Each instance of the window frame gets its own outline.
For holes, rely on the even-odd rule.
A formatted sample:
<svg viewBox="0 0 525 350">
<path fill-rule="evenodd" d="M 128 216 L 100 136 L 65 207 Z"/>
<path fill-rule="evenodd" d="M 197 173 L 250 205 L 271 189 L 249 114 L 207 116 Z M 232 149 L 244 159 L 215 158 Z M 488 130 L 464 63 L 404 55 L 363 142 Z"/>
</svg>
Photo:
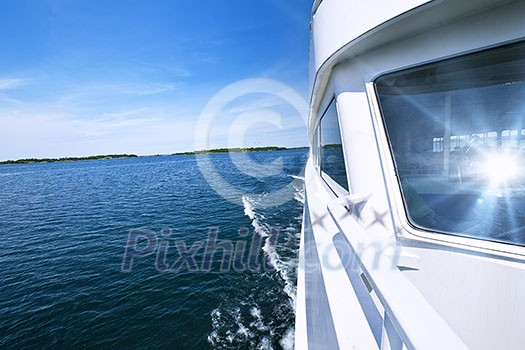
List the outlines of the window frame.
<svg viewBox="0 0 525 350">
<path fill-rule="evenodd" d="M 317 153 L 317 165 L 320 178 L 336 197 L 341 197 L 347 195 L 351 192 L 348 176 L 344 148 L 344 143 L 341 131 L 341 125 L 337 105 L 337 99 L 334 93 L 327 104 L 320 116 L 316 129 L 316 134 L 318 146 Z M 335 114 L 337 119 L 338 130 L 341 141 L 343 157 L 343 164 L 345 172 L 346 183 L 348 190 L 341 185 L 336 181 L 327 173 L 323 170 L 322 163 L 322 153 L 323 149 L 322 144 L 322 121 L 332 106 L 332 103 L 335 110 Z"/>
<path fill-rule="evenodd" d="M 381 109 L 379 96 L 376 86 L 377 80 L 383 76 L 402 72 L 458 58 L 465 57 L 524 41 L 520 40 L 496 44 L 490 47 L 481 48 L 478 50 L 461 52 L 452 56 L 440 57 L 433 60 L 401 67 L 376 74 L 365 83 L 366 91 L 370 106 L 372 121 L 377 139 L 377 145 L 382 166 L 383 175 L 396 229 L 395 233 L 396 237 L 438 246 L 446 246 L 466 252 L 486 254 L 501 257 L 520 260 L 525 260 L 525 247 L 504 242 L 484 240 L 480 238 L 455 235 L 423 228 L 417 227 L 410 222 L 401 187 L 395 165 L 394 155 L 391 145 L 384 117 Z M 519 142 L 525 139 L 525 127 L 521 138 Z"/>
</svg>

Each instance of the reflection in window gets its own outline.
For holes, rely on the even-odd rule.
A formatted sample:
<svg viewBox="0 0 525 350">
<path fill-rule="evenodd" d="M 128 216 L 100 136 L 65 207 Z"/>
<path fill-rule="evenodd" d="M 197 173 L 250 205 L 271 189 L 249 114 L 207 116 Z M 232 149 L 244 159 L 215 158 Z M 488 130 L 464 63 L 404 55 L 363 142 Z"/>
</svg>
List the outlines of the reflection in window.
<svg viewBox="0 0 525 350">
<path fill-rule="evenodd" d="M 503 130 L 502 133 L 502 147 L 505 148 L 517 148 L 519 145 L 518 130 Z"/>
<path fill-rule="evenodd" d="M 443 150 L 443 137 L 434 137 L 433 140 L 433 152 L 442 152 Z"/>
<path fill-rule="evenodd" d="M 322 171 L 341 186 L 348 191 L 348 187 L 344 160 L 341 137 L 337 113 L 335 100 L 334 98 L 320 120 L 321 167 Z"/>
<path fill-rule="evenodd" d="M 521 42 L 380 77 L 375 83 L 409 219 L 412 224 L 420 228 L 447 233 L 521 245 L 525 245 L 525 108 L 525 43 Z"/>
</svg>

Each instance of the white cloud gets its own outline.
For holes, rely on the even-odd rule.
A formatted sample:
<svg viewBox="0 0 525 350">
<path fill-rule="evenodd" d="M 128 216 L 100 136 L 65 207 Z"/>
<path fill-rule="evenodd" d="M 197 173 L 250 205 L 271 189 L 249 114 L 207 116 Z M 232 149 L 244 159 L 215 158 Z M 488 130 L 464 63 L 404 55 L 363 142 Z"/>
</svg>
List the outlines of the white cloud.
<svg viewBox="0 0 525 350">
<path fill-rule="evenodd" d="M 19 100 L 12 97 L 7 94 L 3 93 L 0 93 L 0 101 L 1 101 L 12 104 L 17 104 L 19 105 L 23 103 Z"/>
<path fill-rule="evenodd" d="M 77 103 L 92 102 L 99 102 L 100 97 L 108 97 L 112 98 L 126 96 L 151 96 L 174 91 L 178 88 L 178 83 L 171 83 L 167 84 L 163 83 L 116 83 L 101 83 L 80 85 L 70 90 L 59 98 L 57 102 L 62 105 L 68 105 Z"/>
<path fill-rule="evenodd" d="M 128 153 L 145 154 L 170 153 L 191 149 L 193 144 L 193 137 L 194 123 L 190 120 L 175 119 L 167 115 L 136 115 L 132 117 L 124 111 L 121 116 L 108 116 L 92 119 L 79 119 L 66 114 L 20 111 L 0 111 L 0 160 L 11 159 L 74 156 L 84 156 L 96 154 Z"/>
<path fill-rule="evenodd" d="M 5 92 L 6 91 L 15 89 L 23 86 L 28 84 L 29 80 L 28 79 L 14 78 L 0 78 L 0 102 L 11 104 L 23 104 L 20 100 L 13 97 Z"/>
<path fill-rule="evenodd" d="M 14 78 L 0 78 L 0 90 L 8 90 L 20 87 L 27 84 L 30 81 L 26 79 Z"/>
<path fill-rule="evenodd" d="M 103 112 L 102 117 L 107 118 L 119 118 L 136 115 L 141 114 L 146 111 L 147 111 L 147 107 L 143 107 L 143 108 L 132 110 L 120 112 L 104 113 Z"/>
<path fill-rule="evenodd" d="M 178 85 L 173 83 L 171 84 L 161 84 L 157 83 L 155 84 L 150 83 L 146 84 L 130 84 L 116 85 L 109 89 L 125 94 L 134 95 L 153 95 L 173 91 L 177 89 Z"/>
<path fill-rule="evenodd" d="M 176 90 L 178 84 L 149 83 L 127 83 L 111 82 L 85 84 L 56 97 L 42 102 L 33 101 L 21 103 L 0 91 L 0 99 L 15 105 L 9 108 L 0 106 L 0 160 L 10 159 L 55 157 L 126 153 L 145 154 L 166 154 L 194 149 L 195 129 L 199 114 L 209 98 L 201 94 L 190 95 L 197 100 L 181 100 L 171 95 L 149 98 L 155 95 Z M 279 96 L 279 90 L 274 94 L 250 94 L 225 106 L 214 120 L 208 135 L 210 148 L 227 147 L 229 137 L 246 140 L 250 145 L 294 145 L 302 142 L 307 130 L 298 112 Z M 263 114 L 259 119 L 264 120 L 264 113 L 276 113 L 282 117 L 282 129 L 270 123 L 254 123 L 250 120 L 238 121 L 243 135 L 233 135 L 232 124 L 241 114 Z M 22 82 L 1 80 L 5 87 L 23 86 Z"/>
</svg>

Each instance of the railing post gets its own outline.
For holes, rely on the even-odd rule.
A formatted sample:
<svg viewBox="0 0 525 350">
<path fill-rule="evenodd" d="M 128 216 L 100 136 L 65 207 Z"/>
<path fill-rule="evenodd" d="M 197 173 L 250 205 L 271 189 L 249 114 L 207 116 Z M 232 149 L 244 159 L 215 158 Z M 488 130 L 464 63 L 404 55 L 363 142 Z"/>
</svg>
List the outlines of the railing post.
<svg viewBox="0 0 525 350">
<path fill-rule="evenodd" d="M 402 340 L 395 329 L 389 317 L 385 311 L 384 317 L 382 337 L 381 350 L 403 350 L 404 348 Z"/>
</svg>

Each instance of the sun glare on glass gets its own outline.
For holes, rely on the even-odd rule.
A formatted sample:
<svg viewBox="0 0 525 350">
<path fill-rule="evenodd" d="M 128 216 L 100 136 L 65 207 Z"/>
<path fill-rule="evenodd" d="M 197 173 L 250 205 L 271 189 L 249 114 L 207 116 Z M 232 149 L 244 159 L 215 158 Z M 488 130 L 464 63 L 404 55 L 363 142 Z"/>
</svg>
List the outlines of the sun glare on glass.
<svg viewBox="0 0 525 350">
<path fill-rule="evenodd" d="M 515 157 L 510 154 L 505 153 L 501 154 L 491 154 L 487 156 L 483 165 L 482 166 L 482 172 L 491 183 L 496 184 L 501 184 L 510 182 L 516 179 L 520 174 L 519 163 L 516 157 Z"/>
</svg>

